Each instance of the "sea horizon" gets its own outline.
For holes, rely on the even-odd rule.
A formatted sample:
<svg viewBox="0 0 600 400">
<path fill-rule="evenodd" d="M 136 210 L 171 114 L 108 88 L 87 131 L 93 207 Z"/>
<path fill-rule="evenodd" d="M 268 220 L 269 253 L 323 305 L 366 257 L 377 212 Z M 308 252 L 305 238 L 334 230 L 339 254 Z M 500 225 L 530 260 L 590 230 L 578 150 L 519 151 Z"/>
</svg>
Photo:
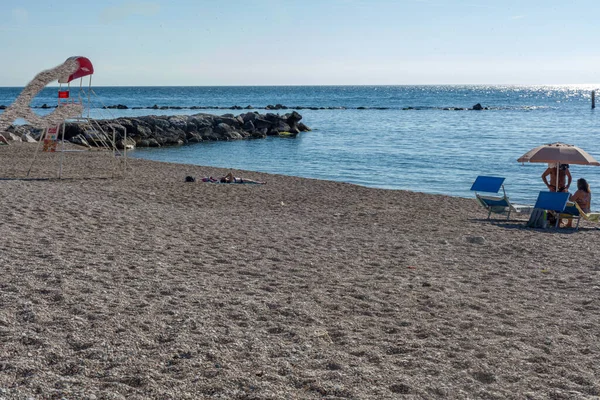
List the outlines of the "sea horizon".
<svg viewBox="0 0 600 400">
<path fill-rule="evenodd" d="M 600 82 L 598 83 L 420 83 L 410 84 L 406 83 L 392 84 L 280 84 L 276 85 L 266 84 L 252 84 L 210 85 L 98 85 L 92 84 L 91 88 L 128 88 L 141 87 L 145 88 L 176 87 L 204 87 L 208 88 L 213 87 L 424 87 L 447 86 L 481 86 L 500 87 L 504 86 L 517 87 L 550 87 L 554 86 L 559 87 L 569 86 L 578 87 L 598 87 L 600 90 Z M 25 86 L 13 85 L 11 86 L 0 86 L 0 88 L 24 88 Z M 57 88 L 62 86 L 52 83 L 45 88 Z M 72 85 L 71 88 L 77 88 L 77 85 Z M 85 88 L 89 85 L 82 85 Z"/>
</svg>

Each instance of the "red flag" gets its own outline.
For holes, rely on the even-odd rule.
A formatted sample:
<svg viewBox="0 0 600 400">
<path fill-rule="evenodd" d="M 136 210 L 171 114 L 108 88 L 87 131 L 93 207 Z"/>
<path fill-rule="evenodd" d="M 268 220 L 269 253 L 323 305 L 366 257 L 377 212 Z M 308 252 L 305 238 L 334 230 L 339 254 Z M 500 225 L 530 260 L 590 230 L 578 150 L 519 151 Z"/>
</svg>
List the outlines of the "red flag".
<svg viewBox="0 0 600 400">
<path fill-rule="evenodd" d="M 69 91 L 59 91 L 58 93 L 58 97 L 61 98 L 69 98 Z"/>
</svg>

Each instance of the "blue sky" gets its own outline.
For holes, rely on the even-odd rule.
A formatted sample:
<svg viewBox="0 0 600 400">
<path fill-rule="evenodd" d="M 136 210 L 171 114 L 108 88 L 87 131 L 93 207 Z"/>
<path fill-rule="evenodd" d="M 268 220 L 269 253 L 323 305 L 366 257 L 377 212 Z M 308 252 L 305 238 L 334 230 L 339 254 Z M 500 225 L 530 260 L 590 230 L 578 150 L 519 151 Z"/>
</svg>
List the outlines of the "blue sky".
<svg viewBox="0 0 600 400">
<path fill-rule="evenodd" d="M 0 86 L 23 86 L 39 71 L 59 65 L 69 56 L 82 55 L 91 59 L 95 66 L 94 85 L 230 85 L 459 84 L 600 84 L 600 1 L 513 0 L 486 2 L 471 0 L 444 1 L 440 0 L 256 0 L 90 1 L 66 2 L 55 0 L 0 0 Z"/>
</svg>

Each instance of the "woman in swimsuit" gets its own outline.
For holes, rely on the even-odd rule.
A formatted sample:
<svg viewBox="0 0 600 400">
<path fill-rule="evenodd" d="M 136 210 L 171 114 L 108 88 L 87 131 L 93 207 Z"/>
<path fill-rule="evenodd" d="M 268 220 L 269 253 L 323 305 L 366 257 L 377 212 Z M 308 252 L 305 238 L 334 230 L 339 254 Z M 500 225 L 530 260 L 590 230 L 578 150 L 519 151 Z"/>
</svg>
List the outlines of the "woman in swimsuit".
<svg viewBox="0 0 600 400">
<path fill-rule="evenodd" d="M 591 208 L 591 191 L 588 182 L 583 178 L 577 179 L 577 186 L 578 190 L 574 194 L 570 196 L 569 200 L 575 202 L 580 206 L 581 210 L 585 212 L 585 213 L 589 213 Z"/>
</svg>

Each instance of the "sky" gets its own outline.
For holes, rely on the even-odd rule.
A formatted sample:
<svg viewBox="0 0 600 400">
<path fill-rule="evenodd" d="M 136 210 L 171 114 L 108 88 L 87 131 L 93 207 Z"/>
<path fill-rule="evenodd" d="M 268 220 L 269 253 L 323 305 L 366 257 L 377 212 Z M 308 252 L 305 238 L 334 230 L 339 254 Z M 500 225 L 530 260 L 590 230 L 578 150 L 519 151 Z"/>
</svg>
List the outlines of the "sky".
<svg viewBox="0 0 600 400">
<path fill-rule="evenodd" d="M 66 58 L 78 55 L 88 57 L 94 64 L 93 84 L 99 86 L 299 85 L 488 84 L 600 84 L 600 0 L 498 0 L 494 1 L 458 0 L 167 0 L 136 1 L 106 0 L 68 2 L 61 0 L 0 0 L 0 86 L 23 86 L 39 72 L 63 63 Z"/>
</svg>

